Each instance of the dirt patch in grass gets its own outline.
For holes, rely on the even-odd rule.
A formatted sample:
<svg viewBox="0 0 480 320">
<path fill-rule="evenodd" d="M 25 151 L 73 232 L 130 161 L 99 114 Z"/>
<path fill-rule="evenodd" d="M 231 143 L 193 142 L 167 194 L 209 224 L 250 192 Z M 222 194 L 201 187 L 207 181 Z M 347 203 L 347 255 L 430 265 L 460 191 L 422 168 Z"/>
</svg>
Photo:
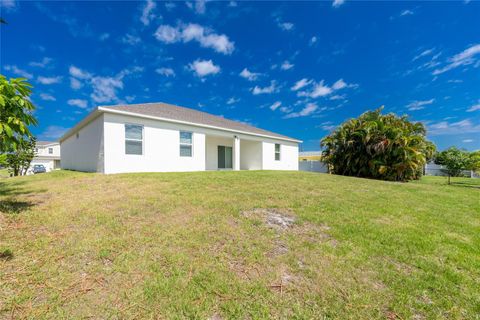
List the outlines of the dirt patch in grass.
<svg viewBox="0 0 480 320">
<path fill-rule="evenodd" d="M 305 241 L 314 242 L 320 241 L 329 243 L 334 247 L 336 247 L 338 243 L 329 233 L 330 227 L 324 224 L 322 226 L 307 222 L 299 222 L 293 210 L 289 209 L 267 208 L 254 208 L 254 209 L 241 212 L 242 216 L 251 219 L 262 222 L 267 227 L 274 230 L 279 234 L 291 234 L 300 238 Z M 282 241 L 277 241 L 277 252 L 288 252 L 288 250 Z"/>
</svg>

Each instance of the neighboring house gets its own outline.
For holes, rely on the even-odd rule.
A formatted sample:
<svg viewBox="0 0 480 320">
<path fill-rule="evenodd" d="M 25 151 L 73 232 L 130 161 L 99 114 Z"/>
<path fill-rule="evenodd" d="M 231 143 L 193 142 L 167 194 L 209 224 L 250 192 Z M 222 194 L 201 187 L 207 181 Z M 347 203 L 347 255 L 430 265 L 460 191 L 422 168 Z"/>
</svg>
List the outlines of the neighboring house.
<svg viewBox="0 0 480 320">
<path fill-rule="evenodd" d="M 62 151 L 62 169 L 108 173 L 198 171 L 213 170 L 298 170 L 298 144 L 302 141 L 245 124 L 191 109 L 162 103 L 150 103 L 146 104 L 124 105 L 98 107 L 63 136 L 60 140 Z"/>
<path fill-rule="evenodd" d="M 60 146 L 60 142 L 44 141 L 37 141 L 35 149 L 35 156 L 31 163 L 30 168 L 37 164 L 41 164 L 45 166 L 47 172 L 56 169 L 60 169 L 61 165 L 60 164 L 61 157 Z"/>
<path fill-rule="evenodd" d="M 320 161 L 321 159 L 321 151 L 307 151 L 303 152 L 299 152 L 299 161 Z"/>
</svg>

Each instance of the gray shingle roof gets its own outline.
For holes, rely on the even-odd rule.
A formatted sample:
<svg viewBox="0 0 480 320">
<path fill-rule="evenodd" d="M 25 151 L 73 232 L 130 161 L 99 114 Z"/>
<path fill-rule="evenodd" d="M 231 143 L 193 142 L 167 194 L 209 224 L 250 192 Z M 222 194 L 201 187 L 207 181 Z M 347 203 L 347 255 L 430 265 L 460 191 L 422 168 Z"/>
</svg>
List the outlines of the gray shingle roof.
<svg viewBox="0 0 480 320">
<path fill-rule="evenodd" d="M 164 103 L 146 103 L 144 104 L 118 105 L 112 106 L 103 106 L 100 108 L 134 113 L 142 115 L 164 118 L 173 120 L 182 121 L 203 125 L 213 126 L 234 131 L 241 131 L 256 134 L 271 136 L 283 139 L 296 140 L 296 139 L 258 128 L 239 122 L 227 119 L 204 112 L 192 109 Z"/>
</svg>

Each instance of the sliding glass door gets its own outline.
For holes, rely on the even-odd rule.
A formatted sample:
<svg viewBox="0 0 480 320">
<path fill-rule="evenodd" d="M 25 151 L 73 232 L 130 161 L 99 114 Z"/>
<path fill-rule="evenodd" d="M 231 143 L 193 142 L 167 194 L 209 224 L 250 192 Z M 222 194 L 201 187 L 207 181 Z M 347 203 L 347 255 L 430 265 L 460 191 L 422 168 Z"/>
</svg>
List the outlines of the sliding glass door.
<svg viewBox="0 0 480 320">
<path fill-rule="evenodd" d="M 218 146 L 218 169 L 232 169 L 233 167 L 233 154 L 232 147 L 222 146 Z"/>
</svg>

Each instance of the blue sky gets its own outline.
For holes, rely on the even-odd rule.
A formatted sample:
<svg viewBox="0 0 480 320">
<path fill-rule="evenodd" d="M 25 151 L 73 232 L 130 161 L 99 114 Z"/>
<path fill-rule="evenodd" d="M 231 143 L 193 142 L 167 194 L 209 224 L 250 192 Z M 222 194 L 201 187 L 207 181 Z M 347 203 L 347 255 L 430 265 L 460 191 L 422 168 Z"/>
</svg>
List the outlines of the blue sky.
<svg viewBox="0 0 480 320">
<path fill-rule="evenodd" d="M 428 136 L 441 149 L 455 145 L 471 150 L 480 149 L 480 1 L 435 2 L 365 2 L 342 0 L 315 2 L 204 2 L 24 2 L 1 0 L 1 15 L 9 24 L 1 26 L 0 72 L 9 77 L 26 77 L 34 86 L 33 101 L 38 107 L 39 126 L 32 130 L 41 139 L 53 140 L 89 113 L 95 106 L 125 103 L 164 102 L 185 106 L 244 122 L 303 140 L 302 150 L 319 150 L 319 140 L 339 124 L 368 110 L 385 105 L 385 111 L 409 115 L 412 120 L 425 122 L 428 129 Z"/>
</svg>

